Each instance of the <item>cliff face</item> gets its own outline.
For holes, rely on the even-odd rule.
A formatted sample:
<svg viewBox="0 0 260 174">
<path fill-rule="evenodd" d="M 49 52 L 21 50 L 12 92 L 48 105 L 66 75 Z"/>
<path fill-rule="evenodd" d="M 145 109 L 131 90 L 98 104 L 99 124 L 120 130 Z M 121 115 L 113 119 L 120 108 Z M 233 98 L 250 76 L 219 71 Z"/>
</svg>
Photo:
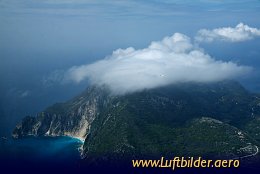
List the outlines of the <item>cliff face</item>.
<svg viewBox="0 0 260 174">
<path fill-rule="evenodd" d="M 235 157 L 250 155 L 258 152 L 259 139 L 259 135 L 260 103 L 260 96 L 249 93 L 241 85 L 235 82 L 220 82 L 209 84 L 187 83 L 162 87 L 119 96 L 111 96 L 108 89 L 104 87 L 90 87 L 84 93 L 65 103 L 56 104 L 48 108 L 43 112 L 34 117 L 28 116 L 14 129 L 13 136 L 18 138 L 30 135 L 37 136 L 53 136 L 66 135 L 85 139 L 82 156 L 87 160 L 103 158 L 101 159 L 144 157 L 151 156 L 153 157 L 179 155 L 190 156 L 197 155 Z"/>
<path fill-rule="evenodd" d="M 23 119 L 22 122 L 17 125 L 13 132 L 13 137 L 19 138 L 30 135 L 35 136 L 58 136 L 65 135 L 80 138 L 78 139 L 84 140 L 90 128 L 91 124 L 95 118 L 100 112 L 105 105 L 108 98 L 108 93 L 105 89 L 101 89 L 96 87 L 91 87 L 83 93 L 77 97 L 65 103 L 59 103 L 52 106 L 48 108 L 44 111 L 36 115 L 36 117 L 28 116 Z"/>
<path fill-rule="evenodd" d="M 173 156 L 201 156 L 213 158 L 236 158 L 251 155 L 258 154 L 258 148 L 259 142 L 255 137 L 260 133 L 257 124 L 252 125 L 260 116 L 260 99 L 256 96 L 246 91 L 240 84 L 233 82 L 221 82 L 212 84 L 193 84 L 193 83 L 173 85 L 143 91 L 130 94 L 113 99 L 106 108 L 105 112 L 100 113 L 95 119 L 92 124 L 91 129 L 84 143 L 84 147 L 83 156 L 86 162 L 99 160 L 118 161 L 121 159 L 128 161 L 134 158 L 141 159 L 148 158 L 157 158 L 162 156 L 171 158 Z M 248 127 L 251 127 L 254 133 L 249 133 Z M 248 125 L 247 129 L 245 125 Z"/>
</svg>

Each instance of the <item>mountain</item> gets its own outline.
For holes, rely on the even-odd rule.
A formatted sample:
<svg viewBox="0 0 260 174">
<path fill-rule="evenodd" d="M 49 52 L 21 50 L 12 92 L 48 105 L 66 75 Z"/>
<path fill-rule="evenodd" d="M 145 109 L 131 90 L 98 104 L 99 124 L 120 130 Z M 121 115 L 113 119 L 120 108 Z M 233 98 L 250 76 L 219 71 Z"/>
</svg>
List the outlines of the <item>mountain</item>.
<svg viewBox="0 0 260 174">
<path fill-rule="evenodd" d="M 101 110 L 99 108 L 105 107 L 108 94 L 107 90 L 95 87 L 89 88 L 80 95 L 69 101 L 64 103 L 58 103 L 48 108 L 44 112 L 38 113 L 35 117 L 31 116 L 28 116 L 23 119 L 22 122 L 17 125 L 13 132 L 13 137 L 18 138 L 24 137 L 29 135 L 36 136 L 70 136 L 78 138 L 84 140 L 90 128 L 91 124 L 95 118 Z"/>
<path fill-rule="evenodd" d="M 106 87 L 90 87 L 80 95 L 67 102 L 53 105 L 37 115 L 36 117 L 28 116 L 23 119 L 21 123 L 17 125 L 13 132 L 13 136 L 19 138 L 30 135 L 37 136 L 53 136 L 66 135 L 85 139 L 82 155 L 86 162 L 93 162 L 97 160 L 108 161 L 113 161 L 136 158 L 152 158 L 164 156 L 167 157 L 178 156 L 201 156 L 211 158 L 222 158 L 255 157 L 258 155 L 258 148 L 260 145 L 260 96 L 249 92 L 242 87 L 239 83 L 232 81 L 224 81 L 216 83 L 182 83 L 118 96 L 112 95 Z"/>
</svg>

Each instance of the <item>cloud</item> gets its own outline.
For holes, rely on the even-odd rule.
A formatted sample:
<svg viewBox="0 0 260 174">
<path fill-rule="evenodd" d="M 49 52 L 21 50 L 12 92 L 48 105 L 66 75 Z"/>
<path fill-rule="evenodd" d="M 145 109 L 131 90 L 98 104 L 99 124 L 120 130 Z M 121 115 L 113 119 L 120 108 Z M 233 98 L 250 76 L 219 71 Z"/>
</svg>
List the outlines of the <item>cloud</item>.
<svg viewBox="0 0 260 174">
<path fill-rule="evenodd" d="M 30 91 L 28 90 L 21 92 L 20 97 L 23 98 L 27 97 L 30 93 Z"/>
<path fill-rule="evenodd" d="M 47 75 L 46 75 L 42 78 L 42 82 L 41 80 L 43 86 L 46 87 L 50 87 L 55 85 L 59 83 L 64 84 L 64 72 L 65 74 L 64 70 L 56 70 L 52 72 Z"/>
<path fill-rule="evenodd" d="M 166 4 L 160 1 L 156 2 L 150 1 L 116 0 L 109 0 L 111 1 L 103 0 L 55 0 L 43 0 L 39 1 L 31 0 L 0 0 L 0 14 L 27 14 L 36 14 L 68 16 L 87 16 L 91 17 L 96 16 L 118 18 L 142 16 L 168 16 L 183 15 L 188 13 L 180 8 L 176 8 L 176 4 Z M 174 7 L 174 11 L 171 9 Z"/>
<path fill-rule="evenodd" d="M 254 28 L 249 27 L 249 26 L 242 23 L 239 23 L 235 28 L 227 27 L 221 28 L 217 28 L 212 30 L 204 29 L 199 30 L 195 39 L 198 42 L 210 42 L 218 40 L 222 41 L 233 42 L 240 42 L 253 39 L 253 38 L 258 37 L 260 36 L 260 29 Z"/>
<path fill-rule="evenodd" d="M 191 42 L 190 38 L 180 33 L 176 33 L 170 37 L 166 37 L 161 41 L 153 42 L 146 48 L 137 50 L 131 47 L 124 49 L 118 49 L 104 59 L 87 65 L 75 66 L 69 69 L 65 74 L 66 80 L 73 81 L 78 83 L 88 78 L 91 84 L 100 85 L 107 85 L 114 94 L 121 94 L 143 90 L 180 82 L 213 82 L 236 77 L 249 71 L 251 67 L 244 66 L 240 66 L 232 62 L 225 62 L 214 59 L 200 49 L 195 47 Z"/>
<path fill-rule="evenodd" d="M 25 98 L 30 96 L 32 92 L 29 90 L 20 89 L 14 88 L 10 88 L 12 89 L 9 89 L 7 93 L 7 97 L 11 98 L 9 97 L 21 98 Z"/>
</svg>

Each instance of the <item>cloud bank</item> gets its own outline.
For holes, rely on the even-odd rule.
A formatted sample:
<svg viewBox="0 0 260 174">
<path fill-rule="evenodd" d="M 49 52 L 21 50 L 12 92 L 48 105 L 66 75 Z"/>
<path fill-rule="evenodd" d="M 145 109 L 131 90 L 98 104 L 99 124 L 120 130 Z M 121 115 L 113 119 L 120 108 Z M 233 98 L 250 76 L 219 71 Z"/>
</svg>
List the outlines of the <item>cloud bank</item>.
<svg viewBox="0 0 260 174">
<path fill-rule="evenodd" d="M 222 28 L 218 28 L 211 30 L 203 29 L 199 30 L 197 35 L 194 39 L 198 42 L 210 42 L 220 40 L 220 41 L 235 42 L 240 42 L 253 39 L 253 38 L 258 37 L 260 36 L 260 29 L 254 28 L 249 27 L 249 26 L 242 23 L 239 23 L 235 28 L 227 27 Z"/>
<path fill-rule="evenodd" d="M 251 67 L 244 66 L 240 66 L 232 62 L 225 62 L 214 59 L 192 44 L 190 38 L 185 35 L 178 33 L 176 33 L 170 37 L 166 37 L 160 41 L 153 42 L 146 48 L 137 50 L 131 47 L 124 49 L 115 50 L 112 54 L 104 59 L 91 64 L 79 66 L 75 66 L 69 69 L 65 74 L 66 80 L 74 81 L 78 83 L 88 78 L 91 84 L 100 85 L 106 85 L 110 87 L 111 91 L 115 94 L 121 94 L 143 90 L 180 82 L 213 82 L 236 77 L 249 71 Z"/>
</svg>

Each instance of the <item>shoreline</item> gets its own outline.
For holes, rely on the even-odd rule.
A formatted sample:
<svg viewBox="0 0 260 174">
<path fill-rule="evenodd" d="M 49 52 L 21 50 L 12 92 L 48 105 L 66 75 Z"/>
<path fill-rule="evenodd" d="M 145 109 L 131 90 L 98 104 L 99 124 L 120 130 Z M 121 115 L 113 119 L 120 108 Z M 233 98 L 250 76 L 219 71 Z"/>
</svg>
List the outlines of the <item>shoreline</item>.
<svg viewBox="0 0 260 174">
<path fill-rule="evenodd" d="M 10 138 L 14 139 L 20 139 L 30 137 L 38 138 L 43 137 L 54 137 L 52 138 L 59 137 L 67 137 L 78 140 L 83 144 L 84 144 L 85 140 L 84 138 L 70 135 L 46 135 L 46 134 L 42 136 L 34 135 L 35 134 L 32 134 L 28 135 L 20 137 L 14 136 L 10 136 Z M 9 138 L 5 138 L 8 139 L 9 139 Z M 2 140 L 2 137 L 1 138 Z"/>
<path fill-rule="evenodd" d="M 70 136 L 66 135 L 64 136 L 68 137 L 79 140 L 83 145 L 85 141 L 86 140 L 80 137 Z"/>
</svg>

